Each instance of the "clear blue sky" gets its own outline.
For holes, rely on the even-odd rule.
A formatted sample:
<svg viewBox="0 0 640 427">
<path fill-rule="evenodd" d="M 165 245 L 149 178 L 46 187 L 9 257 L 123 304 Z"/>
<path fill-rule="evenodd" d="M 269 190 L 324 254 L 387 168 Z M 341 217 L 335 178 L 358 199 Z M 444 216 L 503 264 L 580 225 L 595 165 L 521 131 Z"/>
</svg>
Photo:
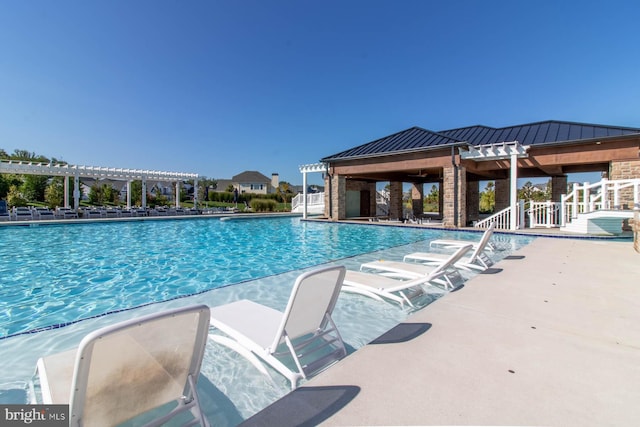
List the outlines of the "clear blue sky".
<svg viewBox="0 0 640 427">
<path fill-rule="evenodd" d="M 415 125 L 435 131 L 481 123 L 496 127 L 550 119 L 640 127 L 640 3 L 636 1 L 347 1 L 267 1 L 263 0 L 193 1 L 141 0 L 78 1 L 0 0 L 0 149 L 23 149 L 74 164 L 192 172 L 215 178 L 227 178 L 246 170 L 258 170 L 269 177 L 273 171 L 292 184 L 302 183 L 298 166 Z M 309 175 L 311 183 L 320 183 L 319 176 Z"/>
</svg>

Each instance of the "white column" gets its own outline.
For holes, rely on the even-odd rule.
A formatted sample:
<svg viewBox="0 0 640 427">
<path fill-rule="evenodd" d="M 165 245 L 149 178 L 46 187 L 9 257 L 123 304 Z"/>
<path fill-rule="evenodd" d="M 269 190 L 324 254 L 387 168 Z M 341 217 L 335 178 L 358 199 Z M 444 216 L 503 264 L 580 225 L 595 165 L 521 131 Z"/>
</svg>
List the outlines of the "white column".
<svg viewBox="0 0 640 427">
<path fill-rule="evenodd" d="M 175 186 L 175 207 L 178 208 L 180 207 L 180 190 L 181 184 L 180 186 L 180 181 L 176 181 Z"/>
<path fill-rule="evenodd" d="M 194 209 L 197 209 L 198 207 L 198 178 L 194 179 Z"/>
<path fill-rule="evenodd" d="M 74 199 L 74 209 L 78 209 L 79 208 L 80 198 L 80 186 L 79 175 L 76 174 L 74 177 L 74 193 L 73 191 Z"/>
<path fill-rule="evenodd" d="M 307 171 L 303 172 L 303 219 L 307 218 Z"/>
<path fill-rule="evenodd" d="M 146 179 L 144 176 L 142 179 L 142 187 L 141 202 L 142 208 L 146 208 L 146 191 L 147 193 L 146 184 Z"/>
<path fill-rule="evenodd" d="M 510 230 L 516 230 L 517 228 L 517 166 L 517 153 L 511 153 L 510 188 Z"/>
<path fill-rule="evenodd" d="M 69 181 L 70 177 L 69 176 L 65 176 L 63 181 L 64 185 L 64 205 L 65 209 L 70 207 L 69 200 Z"/>
</svg>

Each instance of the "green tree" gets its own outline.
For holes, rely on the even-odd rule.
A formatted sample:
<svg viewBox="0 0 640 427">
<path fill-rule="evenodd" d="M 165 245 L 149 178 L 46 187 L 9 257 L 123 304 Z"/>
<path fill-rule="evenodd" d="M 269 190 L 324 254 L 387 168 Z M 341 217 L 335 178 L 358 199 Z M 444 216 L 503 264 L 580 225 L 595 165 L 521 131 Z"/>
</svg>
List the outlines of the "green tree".
<svg viewBox="0 0 640 427">
<path fill-rule="evenodd" d="M 518 199 L 524 200 L 528 202 L 530 200 L 539 202 L 540 201 L 545 201 L 550 199 L 550 187 L 549 182 L 543 192 L 537 188 L 529 181 L 527 181 L 522 188 L 518 190 Z"/>
<path fill-rule="evenodd" d="M 11 186 L 10 182 L 7 177 L 6 174 L 0 174 L 0 199 L 1 199 L 5 198 L 9 190 L 10 184 Z"/>
<path fill-rule="evenodd" d="M 102 188 L 97 184 L 95 184 L 90 187 L 90 190 L 88 196 L 88 200 L 89 204 L 98 206 L 103 204 L 103 199 Z"/>
<path fill-rule="evenodd" d="M 64 202 L 64 189 L 63 178 L 59 177 L 54 177 L 51 181 L 45 190 L 45 201 L 48 207 L 52 209 L 56 207 L 62 206 Z"/>
<path fill-rule="evenodd" d="M 481 213 L 493 213 L 495 208 L 495 193 L 494 182 L 488 181 L 484 191 L 480 192 L 479 209 Z"/>
<path fill-rule="evenodd" d="M 9 191 L 7 195 L 7 205 L 17 207 L 22 207 L 27 206 L 27 200 L 23 196 L 16 185 L 11 185 Z"/>
<path fill-rule="evenodd" d="M 438 187 L 434 184 L 431 188 L 430 192 L 424 199 L 424 212 L 439 212 L 439 191 Z"/>
<path fill-rule="evenodd" d="M 102 203 L 108 203 L 117 204 L 118 202 L 119 194 L 117 190 L 111 185 L 107 184 L 103 184 L 102 189 L 102 197 L 103 195 Z"/>
<path fill-rule="evenodd" d="M 35 175 L 26 175 L 23 179 L 21 190 L 24 198 L 31 201 L 44 201 L 45 191 L 48 185 L 49 177 L 45 176 Z"/>
<path fill-rule="evenodd" d="M 291 189 L 291 185 L 287 182 L 282 180 L 276 190 L 276 193 L 280 199 L 285 205 L 285 207 L 289 200 L 290 201 L 293 196 L 293 193 Z"/>
<path fill-rule="evenodd" d="M 131 192 L 131 201 L 132 205 L 137 206 L 141 206 L 142 204 L 142 181 L 138 180 L 134 180 L 136 181 L 132 181 L 130 188 Z"/>
</svg>

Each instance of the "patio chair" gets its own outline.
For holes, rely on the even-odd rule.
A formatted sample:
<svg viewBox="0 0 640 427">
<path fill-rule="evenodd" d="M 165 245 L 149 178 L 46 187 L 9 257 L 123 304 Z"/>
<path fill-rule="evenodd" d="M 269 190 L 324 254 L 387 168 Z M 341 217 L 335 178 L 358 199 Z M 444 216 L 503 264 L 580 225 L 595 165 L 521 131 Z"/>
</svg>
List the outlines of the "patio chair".
<svg viewBox="0 0 640 427">
<path fill-rule="evenodd" d="M 368 273 L 359 271 L 347 270 L 342 289 L 343 292 L 354 293 L 366 296 L 381 301 L 389 301 L 397 303 L 404 307 L 405 302 L 410 307 L 415 308 L 413 300 L 417 297 L 424 294 L 424 287 L 443 275 L 444 271 L 434 271 L 423 277 L 411 280 L 403 280 L 380 275 L 382 274 Z"/>
<path fill-rule="evenodd" d="M 130 320 L 102 328 L 87 335 L 76 349 L 44 357 L 37 361 L 36 375 L 39 379 L 43 404 L 70 404 L 70 426 L 116 425 L 142 414 L 148 425 L 162 425 L 177 415 L 190 411 L 192 415 L 191 424 L 208 425 L 199 403 L 196 387 L 206 343 L 209 324 L 209 309 L 204 305 L 175 309 Z M 175 407 L 167 413 L 168 405 L 156 411 L 149 411 L 175 401 Z M 158 416 L 152 422 L 146 419 L 150 416 Z"/>
<path fill-rule="evenodd" d="M 494 222 L 490 227 L 482 236 L 481 240 L 477 244 L 473 245 L 473 251 L 469 256 L 465 256 L 459 259 L 455 264 L 456 267 L 468 270 L 473 270 L 484 271 L 494 264 L 493 260 L 487 255 L 485 251 L 489 243 L 492 233 Z M 451 255 L 449 254 L 429 252 L 416 252 L 405 255 L 403 259 L 404 262 L 411 260 L 420 262 L 426 265 L 437 266 L 447 261 Z M 449 246 L 452 248 L 455 246 Z"/>
<path fill-rule="evenodd" d="M 11 215 L 7 210 L 7 208 L 6 201 L 2 200 L 0 200 L 0 221 L 10 221 L 11 219 Z"/>
<path fill-rule="evenodd" d="M 429 275 L 442 272 L 442 274 L 436 278 L 429 280 L 430 283 L 434 283 L 441 284 L 445 290 L 454 290 L 464 283 L 465 279 L 455 265 L 468 251 L 472 249 L 472 243 L 459 248 L 444 262 L 437 266 L 431 266 L 414 263 L 382 260 L 361 264 L 361 271 L 372 270 L 385 276 L 411 280 L 416 279 L 424 278 Z"/>
<path fill-rule="evenodd" d="M 339 333 L 332 319 L 332 314 L 344 279 L 345 269 L 342 265 L 322 268 L 301 274 L 296 280 L 284 313 L 248 300 L 242 300 L 211 309 L 211 325 L 225 335 L 211 333 L 209 336 L 213 341 L 226 346 L 242 355 L 264 374 L 271 376 L 265 365 L 270 366 L 289 380 L 293 391 L 301 380 L 307 378 L 326 368 L 346 356 L 346 349 Z"/>
<path fill-rule="evenodd" d="M 485 250 L 494 251 L 495 249 L 490 240 L 495 228 L 496 224 L 495 222 L 492 222 L 488 228 L 484 232 L 479 242 L 461 239 L 437 239 L 430 242 L 430 248 L 441 247 L 447 249 L 454 249 L 459 247 L 470 243 L 473 244 L 474 249 L 486 238 L 486 242 Z"/>
</svg>

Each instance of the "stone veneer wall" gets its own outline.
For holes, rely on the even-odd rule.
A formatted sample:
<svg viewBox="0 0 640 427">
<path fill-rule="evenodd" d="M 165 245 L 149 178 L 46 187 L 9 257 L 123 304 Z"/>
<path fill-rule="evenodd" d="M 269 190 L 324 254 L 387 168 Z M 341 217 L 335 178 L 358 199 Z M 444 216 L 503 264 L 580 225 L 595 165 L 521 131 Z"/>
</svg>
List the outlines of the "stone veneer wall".
<svg viewBox="0 0 640 427">
<path fill-rule="evenodd" d="M 467 222 L 470 222 L 479 220 L 479 202 L 480 198 L 479 189 L 479 181 L 467 181 L 466 200 L 466 218 Z"/>
<path fill-rule="evenodd" d="M 610 163 L 609 174 L 609 180 L 631 179 L 640 178 L 640 160 L 629 160 L 627 161 L 614 161 Z M 632 187 L 621 191 L 620 197 L 621 197 L 622 208 L 632 209 L 634 208 L 633 201 L 633 192 Z M 640 209 L 640 206 L 634 207 Z"/>
<path fill-rule="evenodd" d="M 446 227 L 456 227 L 455 214 L 454 198 L 455 190 L 455 177 L 456 171 L 454 167 L 447 167 L 443 169 L 443 184 L 442 189 L 444 194 L 443 213 L 443 225 Z M 466 179 L 466 168 L 462 166 L 457 166 L 458 182 L 458 205 L 457 226 L 462 227 L 466 225 L 466 192 L 467 188 Z"/>
<path fill-rule="evenodd" d="M 390 219 L 403 219 L 403 210 L 402 201 L 403 195 L 402 182 L 392 181 L 390 184 L 390 188 L 389 215 Z"/>
<path fill-rule="evenodd" d="M 553 176 L 551 179 L 551 201 L 556 202 L 561 202 L 561 196 L 566 194 L 570 191 L 567 188 L 567 175 L 563 176 Z"/>
<path fill-rule="evenodd" d="M 325 216 L 335 221 L 346 218 L 346 178 L 343 176 L 334 174 L 333 176 L 327 176 L 325 179 Z"/>
<path fill-rule="evenodd" d="M 495 179 L 495 205 L 494 212 L 498 212 L 510 206 L 510 179 Z"/>
</svg>

